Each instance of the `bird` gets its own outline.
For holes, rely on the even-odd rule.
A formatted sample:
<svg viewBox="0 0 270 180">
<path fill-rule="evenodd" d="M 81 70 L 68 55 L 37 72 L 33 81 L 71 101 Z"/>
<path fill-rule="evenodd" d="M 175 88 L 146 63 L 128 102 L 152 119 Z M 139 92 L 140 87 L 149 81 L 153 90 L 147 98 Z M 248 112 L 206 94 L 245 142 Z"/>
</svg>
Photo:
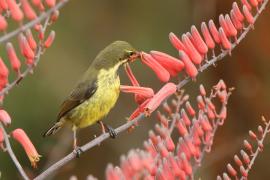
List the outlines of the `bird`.
<svg viewBox="0 0 270 180">
<path fill-rule="evenodd" d="M 53 135 L 57 132 L 64 126 L 67 124 L 71 124 L 73 135 L 73 147 L 79 155 L 82 151 L 78 145 L 77 147 L 77 140 L 76 133 L 78 129 L 84 128 L 92 125 L 96 123 L 100 124 L 103 134 L 107 130 L 112 138 L 115 138 L 117 134 L 110 126 L 103 123 L 101 119 L 105 117 L 115 105 L 119 96 L 120 88 L 119 68 L 124 65 L 135 60 L 139 55 L 135 48 L 127 42 L 123 41 L 115 41 L 107 46 L 105 49 L 101 50 L 92 62 L 86 72 L 85 72 L 67 98 L 63 102 L 60 108 L 56 121 L 51 128 L 48 129 L 43 135 L 44 137 Z"/>
</svg>

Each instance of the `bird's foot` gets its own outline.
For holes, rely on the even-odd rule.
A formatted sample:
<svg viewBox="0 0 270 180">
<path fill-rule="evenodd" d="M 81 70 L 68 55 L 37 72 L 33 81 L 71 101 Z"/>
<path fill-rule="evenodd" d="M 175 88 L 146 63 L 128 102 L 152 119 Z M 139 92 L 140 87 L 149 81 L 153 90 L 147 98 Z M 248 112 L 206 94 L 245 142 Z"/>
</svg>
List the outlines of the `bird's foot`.
<svg viewBox="0 0 270 180">
<path fill-rule="evenodd" d="M 84 151 L 80 148 L 82 147 L 77 146 L 76 148 L 75 146 L 73 153 L 76 154 L 76 158 L 80 158 L 80 157 L 83 152 Z"/>
<path fill-rule="evenodd" d="M 111 127 L 112 126 L 106 125 L 106 128 L 111 138 L 115 139 L 117 135 L 117 132 L 115 131 L 116 130 Z"/>
</svg>

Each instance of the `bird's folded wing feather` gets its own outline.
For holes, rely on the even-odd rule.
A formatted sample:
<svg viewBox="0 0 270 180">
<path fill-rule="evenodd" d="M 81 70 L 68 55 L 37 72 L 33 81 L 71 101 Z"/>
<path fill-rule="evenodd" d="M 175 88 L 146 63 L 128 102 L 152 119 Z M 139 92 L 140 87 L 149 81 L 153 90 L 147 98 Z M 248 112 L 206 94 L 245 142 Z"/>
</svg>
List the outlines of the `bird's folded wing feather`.
<svg viewBox="0 0 270 180">
<path fill-rule="evenodd" d="M 71 110 L 73 109 L 84 102 L 84 101 L 88 99 L 95 93 L 97 89 L 97 85 L 96 80 L 91 81 L 93 82 L 83 82 L 79 83 L 69 96 L 62 104 L 60 108 L 60 111 L 57 118 L 58 121 Z"/>
</svg>

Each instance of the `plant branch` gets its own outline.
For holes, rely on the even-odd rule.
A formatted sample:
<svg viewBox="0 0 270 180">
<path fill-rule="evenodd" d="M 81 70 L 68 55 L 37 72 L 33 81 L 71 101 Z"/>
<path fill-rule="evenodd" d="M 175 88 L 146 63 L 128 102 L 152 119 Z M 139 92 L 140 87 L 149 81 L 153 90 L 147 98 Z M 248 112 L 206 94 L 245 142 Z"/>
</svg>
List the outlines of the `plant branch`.
<svg viewBox="0 0 270 180">
<path fill-rule="evenodd" d="M 34 180 L 40 180 L 44 179 L 57 170 L 72 160 L 76 158 L 76 152 L 71 152 L 51 166 L 46 170 L 34 178 Z M 217 56 L 208 61 L 208 63 L 204 64 L 199 70 L 202 72 L 208 68 L 209 67 L 213 65 L 217 62 L 221 60 L 231 52 L 237 45 L 239 43 L 245 38 L 247 34 L 253 27 L 252 25 L 249 25 L 240 36 L 237 41 L 237 43 L 232 44 L 232 49 L 229 51 L 224 51 L 222 52 Z M 84 152 L 100 144 L 104 141 L 110 137 L 109 133 L 105 133 L 87 143 L 80 148 Z M 132 126 L 143 120 L 145 116 L 142 112 L 138 117 L 133 120 L 126 123 L 115 129 L 118 135 L 119 134 L 127 130 Z M 269 0 L 265 0 L 258 11 L 254 18 L 256 22 L 259 15 L 265 8 Z M 178 84 L 178 89 L 180 89 L 189 82 L 192 80 L 189 78 L 187 78 L 183 80 Z"/>
<path fill-rule="evenodd" d="M 0 125 L 0 127 L 2 130 L 4 136 L 5 148 L 12 160 L 19 172 L 24 180 L 29 180 L 28 176 L 27 176 L 18 160 L 15 155 L 10 144 L 9 140 L 9 136 L 5 130 L 5 129 L 1 122 Z"/>
</svg>

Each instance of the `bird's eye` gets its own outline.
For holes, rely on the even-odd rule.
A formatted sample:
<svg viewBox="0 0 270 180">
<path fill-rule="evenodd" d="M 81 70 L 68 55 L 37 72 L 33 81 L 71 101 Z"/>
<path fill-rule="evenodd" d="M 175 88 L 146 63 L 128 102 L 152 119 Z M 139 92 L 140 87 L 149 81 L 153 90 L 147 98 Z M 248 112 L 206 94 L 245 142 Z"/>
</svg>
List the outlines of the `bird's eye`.
<svg viewBox="0 0 270 180">
<path fill-rule="evenodd" d="M 126 51 L 126 57 L 129 57 L 135 54 L 135 52 L 133 51 Z"/>
</svg>

